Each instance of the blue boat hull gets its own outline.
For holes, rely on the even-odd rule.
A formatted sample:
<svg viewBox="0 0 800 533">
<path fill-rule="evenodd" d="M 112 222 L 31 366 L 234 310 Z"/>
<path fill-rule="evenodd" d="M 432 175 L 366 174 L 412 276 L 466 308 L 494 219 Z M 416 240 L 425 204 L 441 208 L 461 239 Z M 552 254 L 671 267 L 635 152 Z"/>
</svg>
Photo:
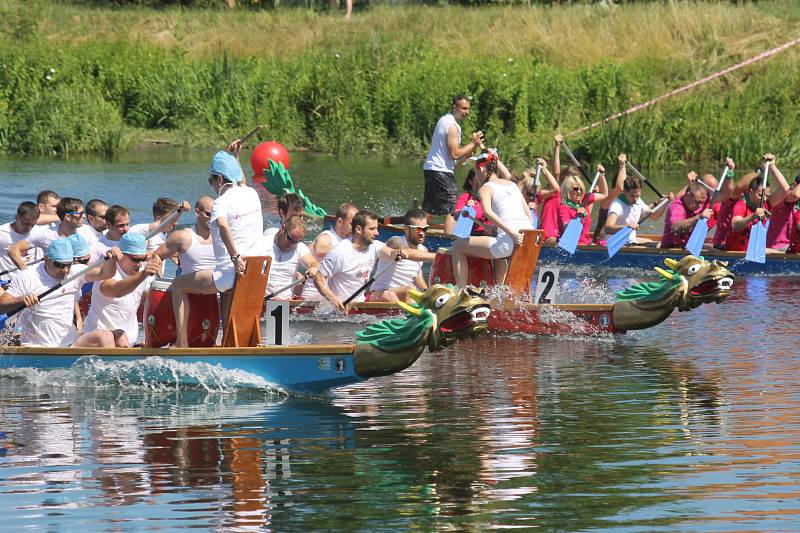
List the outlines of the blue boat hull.
<svg viewBox="0 0 800 533">
<path fill-rule="evenodd" d="M 1 347 L 0 368 L 20 368 L 49 369 L 70 368 L 83 357 L 93 357 L 108 363 L 138 361 L 157 357 L 183 363 L 204 363 L 227 370 L 243 371 L 258 377 L 272 385 L 278 386 L 288 391 L 310 393 L 317 393 L 333 388 L 360 382 L 365 379 L 356 372 L 353 349 L 315 349 L 312 345 L 303 347 L 225 348 L 205 349 L 206 354 L 197 349 L 97 349 L 18 347 Z"/>
</svg>

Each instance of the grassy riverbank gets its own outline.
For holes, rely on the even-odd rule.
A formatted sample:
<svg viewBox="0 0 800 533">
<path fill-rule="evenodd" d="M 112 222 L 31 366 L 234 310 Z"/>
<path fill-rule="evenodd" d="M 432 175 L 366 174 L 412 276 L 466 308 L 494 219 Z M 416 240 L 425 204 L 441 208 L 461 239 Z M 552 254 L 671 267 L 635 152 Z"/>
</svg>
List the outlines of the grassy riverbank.
<svg viewBox="0 0 800 533">
<path fill-rule="evenodd" d="M 748 4 L 676 2 L 611 7 L 575 6 L 544 8 L 373 7 L 347 23 L 339 17 L 302 10 L 257 11 L 94 9 L 42 2 L 0 1 L 4 23 L 0 46 L 0 151 L 54 154 L 124 149 L 148 139 L 162 139 L 182 145 L 216 145 L 257 123 L 268 124 L 265 136 L 292 146 L 332 152 L 424 152 L 433 126 L 454 93 L 471 94 L 474 113 L 463 129 L 483 128 L 492 144 L 519 158 L 548 150 L 553 132 L 572 130 L 800 36 L 800 3 L 788 0 Z M 606 161 L 623 149 L 650 163 L 718 158 L 725 154 L 750 159 L 767 148 L 800 159 L 800 74 L 796 49 L 764 63 L 750 67 L 652 109 L 575 138 L 573 144 Z"/>
</svg>

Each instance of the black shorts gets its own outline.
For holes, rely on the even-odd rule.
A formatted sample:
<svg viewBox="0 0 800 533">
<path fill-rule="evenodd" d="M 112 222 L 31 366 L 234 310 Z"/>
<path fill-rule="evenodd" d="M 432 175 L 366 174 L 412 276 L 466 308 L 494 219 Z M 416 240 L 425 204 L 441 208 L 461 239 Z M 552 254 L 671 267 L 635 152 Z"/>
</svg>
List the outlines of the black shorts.
<svg viewBox="0 0 800 533">
<path fill-rule="evenodd" d="M 458 195 L 458 190 L 456 184 L 454 173 L 429 170 L 424 170 L 424 178 L 425 186 L 424 190 L 423 209 L 427 212 L 434 215 L 447 215 L 453 213 Z"/>
</svg>

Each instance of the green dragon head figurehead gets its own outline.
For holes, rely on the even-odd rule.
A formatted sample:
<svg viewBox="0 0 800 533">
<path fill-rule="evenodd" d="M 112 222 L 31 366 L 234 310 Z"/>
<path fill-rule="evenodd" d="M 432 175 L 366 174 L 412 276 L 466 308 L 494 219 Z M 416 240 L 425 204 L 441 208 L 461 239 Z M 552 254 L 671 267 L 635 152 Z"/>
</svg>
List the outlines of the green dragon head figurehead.
<svg viewBox="0 0 800 533">
<path fill-rule="evenodd" d="M 668 280 L 673 279 L 677 274 L 685 280 L 681 282 L 684 287 L 677 307 L 681 311 L 689 311 L 705 303 L 720 303 L 730 295 L 735 277 L 727 268 L 727 262 L 721 262 L 717 260 L 710 261 L 690 255 L 678 261 L 671 259 L 665 259 L 665 263 L 672 271 L 666 271 L 660 268 L 655 269 Z"/>
</svg>

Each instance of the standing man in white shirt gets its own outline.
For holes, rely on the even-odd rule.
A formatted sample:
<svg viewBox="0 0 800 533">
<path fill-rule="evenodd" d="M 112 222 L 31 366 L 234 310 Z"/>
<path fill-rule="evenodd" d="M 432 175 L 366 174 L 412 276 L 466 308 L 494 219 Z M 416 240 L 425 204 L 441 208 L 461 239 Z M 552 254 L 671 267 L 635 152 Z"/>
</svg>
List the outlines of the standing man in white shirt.
<svg viewBox="0 0 800 533">
<path fill-rule="evenodd" d="M 114 347 L 113 336 L 108 332 L 97 332 L 85 334 L 80 336 L 74 324 L 75 303 L 80 295 L 80 288 L 84 282 L 98 281 L 111 277 L 116 261 L 112 258 L 106 261 L 104 265 L 89 269 L 84 265 L 73 263 L 73 250 L 69 238 L 59 238 L 52 242 L 47 248 L 44 262 L 23 272 L 12 281 L 7 291 L 0 298 L 0 313 L 7 313 L 16 309 L 22 305 L 28 308 L 20 313 L 18 318 L 21 331 L 20 341 L 23 346 L 31 345 L 59 347 L 77 346 L 90 347 Z M 63 282 L 70 274 L 74 274 L 82 272 L 81 276 L 61 285 L 57 290 L 39 300 L 38 295 Z"/>
<path fill-rule="evenodd" d="M 264 250 L 266 254 L 273 258 L 270 269 L 266 293 L 271 294 L 279 289 L 292 283 L 296 278 L 298 265 L 302 265 L 306 269 L 305 278 L 313 278 L 319 268 L 319 263 L 315 260 L 308 247 L 302 241 L 305 235 L 306 228 L 303 219 L 297 216 L 291 216 L 285 220 L 284 224 L 279 228 L 269 228 L 264 233 Z M 273 296 L 277 299 L 291 299 L 293 293 L 289 289 Z"/>
<path fill-rule="evenodd" d="M 227 323 L 227 310 L 230 298 L 227 292 L 233 288 L 237 273 L 244 273 L 245 267 L 244 257 L 258 255 L 264 252 L 260 247 L 263 230 L 262 209 L 258 193 L 243 183 L 244 175 L 236 156 L 227 151 L 220 151 L 213 157 L 209 172 L 208 183 L 218 196 L 212 204 L 210 222 L 212 243 L 216 259 L 215 270 L 206 270 L 178 278 L 171 285 L 176 324 L 176 347 L 188 347 L 188 293 L 205 294 L 222 293 L 223 324 Z M 240 145 L 238 141 L 232 144 L 229 150 L 237 152 Z"/>
<path fill-rule="evenodd" d="M 39 214 L 36 204 L 29 201 L 19 203 L 14 222 L 0 225 L 0 272 L 17 268 L 8 254 L 8 249 L 17 242 L 26 239 L 29 234 L 34 227 Z M 23 255 L 23 259 L 28 263 L 36 255 L 27 250 Z M 0 276 L 7 279 L 13 278 L 19 271 Z"/>
<path fill-rule="evenodd" d="M 384 243 L 376 240 L 378 233 L 378 219 L 376 214 L 367 210 L 361 210 L 353 217 L 351 238 L 343 240 L 336 245 L 321 263 L 319 270 L 314 278 L 319 293 L 336 307 L 340 311 L 344 312 L 345 308 L 342 301 L 346 299 L 364 284 L 368 279 L 378 258 L 380 250 L 384 247 Z M 364 296 L 363 292 L 356 297 L 353 301 L 364 301 Z"/>
<path fill-rule="evenodd" d="M 435 215 L 448 215 L 445 224 L 452 224 L 452 216 L 459 193 L 455 177 L 455 166 L 469 156 L 479 147 L 483 140 L 483 134 L 479 131 L 472 134 L 470 142 L 461 147 L 461 128 L 459 123 L 469 116 L 471 104 L 467 96 L 459 95 L 453 98 L 450 112 L 444 115 L 438 120 L 432 136 L 431 146 L 423 166 L 425 187 L 424 192 L 423 208 L 429 213 Z"/>
<path fill-rule="evenodd" d="M 144 234 L 128 232 L 124 235 L 118 244 L 121 255 L 116 263 L 116 270 L 111 278 L 93 285 L 91 306 L 84 324 L 84 332 L 104 331 L 113 333 L 114 345 L 118 347 L 130 347 L 137 341 L 139 328 L 137 312 L 143 296 L 150 286 L 153 275 L 160 273 L 161 259 L 155 255 L 147 257 L 147 244 Z"/>
<path fill-rule="evenodd" d="M 163 260 L 177 256 L 180 268 L 180 276 L 187 275 L 206 270 L 213 270 L 216 265 L 216 257 L 214 253 L 211 237 L 210 221 L 213 199 L 209 196 L 202 196 L 196 200 L 194 209 L 196 220 L 193 228 L 184 228 L 170 233 L 165 243 L 160 246 L 155 252 Z"/>
</svg>

